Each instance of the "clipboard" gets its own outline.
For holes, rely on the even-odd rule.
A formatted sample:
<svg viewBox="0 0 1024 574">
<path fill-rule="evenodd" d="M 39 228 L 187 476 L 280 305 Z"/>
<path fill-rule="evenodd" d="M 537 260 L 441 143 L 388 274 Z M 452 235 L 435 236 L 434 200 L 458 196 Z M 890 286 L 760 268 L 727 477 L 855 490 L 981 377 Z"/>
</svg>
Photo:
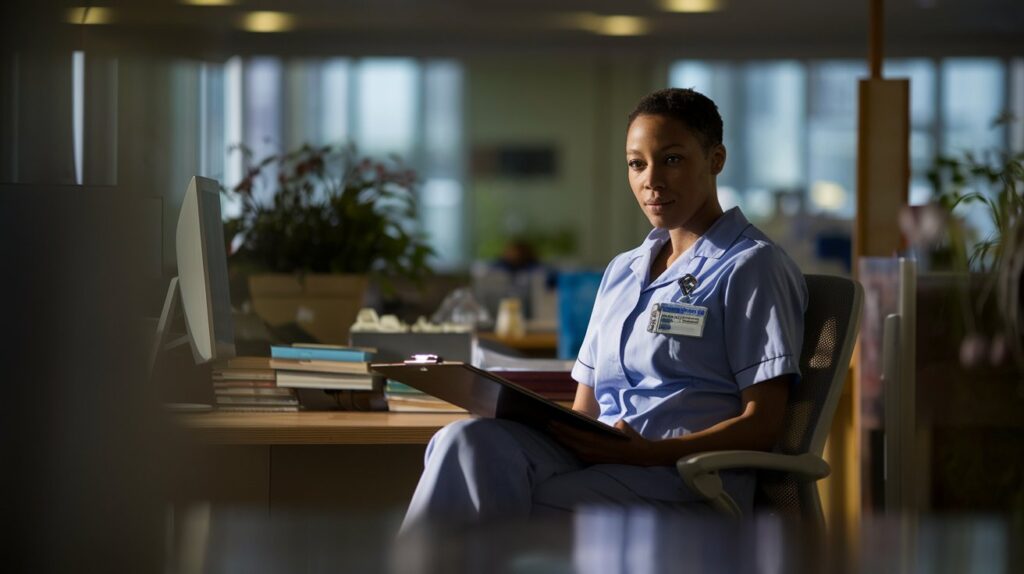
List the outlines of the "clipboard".
<svg viewBox="0 0 1024 574">
<path fill-rule="evenodd" d="M 369 365 L 373 371 L 463 408 L 473 414 L 481 417 L 511 420 L 545 432 L 552 421 L 558 421 L 579 429 L 591 431 L 606 437 L 628 440 L 622 431 L 557 404 L 523 387 L 494 374 L 461 362 L 446 362 L 434 355 L 416 355 L 403 363 L 379 363 Z"/>
</svg>

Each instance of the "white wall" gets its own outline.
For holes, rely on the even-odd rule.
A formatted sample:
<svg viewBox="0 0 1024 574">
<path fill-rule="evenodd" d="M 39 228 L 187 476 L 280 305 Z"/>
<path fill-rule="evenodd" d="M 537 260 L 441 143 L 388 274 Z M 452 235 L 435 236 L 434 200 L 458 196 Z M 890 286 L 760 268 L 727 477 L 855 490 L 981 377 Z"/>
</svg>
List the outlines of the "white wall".
<svg viewBox="0 0 1024 574">
<path fill-rule="evenodd" d="M 625 174 L 624 145 L 626 118 L 642 95 L 665 85 L 658 80 L 668 76 L 653 63 L 611 59 L 601 55 L 552 56 L 476 56 L 466 60 L 467 138 L 470 156 L 475 149 L 506 145 L 553 145 L 557 155 L 558 172 L 551 178 L 517 179 L 483 175 L 470 170 L 469 191 L 471 220 L 470 225 L 477 256 L 492 253 L 495 242 L 520 232 L 569 230 L 576 234 L 577 252 L 567 258 L 569 262 L 602 268 L 612 256 L 641 242 L 649 228 L 629 190 Z"/>
</svg>

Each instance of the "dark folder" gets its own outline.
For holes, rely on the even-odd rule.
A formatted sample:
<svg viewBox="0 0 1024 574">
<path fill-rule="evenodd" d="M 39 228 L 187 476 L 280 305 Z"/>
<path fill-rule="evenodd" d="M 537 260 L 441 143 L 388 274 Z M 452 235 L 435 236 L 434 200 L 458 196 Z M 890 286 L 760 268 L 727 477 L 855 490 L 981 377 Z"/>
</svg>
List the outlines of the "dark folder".
<svg viewBox="0 0 1024 574">
<path fill-rule="evenodd" d="M 420 362 L 409 361 L 396 364 L 372 364 L 371 369 L 380 374 L 463 408 L 471 413 L 482 417 L 512 420 L 546 432 L 551 421 L 558 421 L 577 428 L 587 430 L 611 437 L 626 439 L 626 435 L 619 430 L 550 401 L 527 389 L 491 373 L 460 362 L 446 362 L 433 359 Z"/>
</svg>

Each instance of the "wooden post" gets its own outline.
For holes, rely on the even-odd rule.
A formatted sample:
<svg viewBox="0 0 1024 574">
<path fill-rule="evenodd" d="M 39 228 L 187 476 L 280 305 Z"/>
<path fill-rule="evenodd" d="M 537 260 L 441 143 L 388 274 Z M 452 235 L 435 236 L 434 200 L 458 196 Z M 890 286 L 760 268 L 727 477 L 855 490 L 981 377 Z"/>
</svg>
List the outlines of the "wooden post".
<svg viewBox="0 0 1024 574">
<path fill-rule="evenodd" d="M 869 0 L 870 4 L 869 15 L 869 51 L 868 55 L 869 65 L 869 77 L 873 79 L 881 79 L 882 75 L 884 32 L 884 0 Z"/>
<path fill-rule="evenodd" d="M 907 204 L 910 173 L 909 138 L 909 79 L 883 79 L 884 0 L 868 0 L 870 11 L 868 53 L 870 76 L 859 81 L 857 168 L 857 210 L 853 246 L 853 272 L 857 272 L 859 258 L 863 256 L 892 256 L 902 247 L 897 217 L 901 209 Z M 841 543 L 846 550 L 858 548 L 861 519 L 860 389 L 858 385 L 859 369 L 855 358 L 852 372 L 837 409 L 826 450 L 826 457 L 833 468 L 833 478 L 823 485 L 826 514 L 833 541 Z"/>
<path fill-rule="evenodd" d="M 857 216 L 854 237 L 854 260 L 862 256 L 892 256 L 902 247 L 897 218 L 900 210 L 907 204 L 910 174 L 909 151 L 909 79 L 867 78 L 859 82 L 857 178 Z"/>
</svg>

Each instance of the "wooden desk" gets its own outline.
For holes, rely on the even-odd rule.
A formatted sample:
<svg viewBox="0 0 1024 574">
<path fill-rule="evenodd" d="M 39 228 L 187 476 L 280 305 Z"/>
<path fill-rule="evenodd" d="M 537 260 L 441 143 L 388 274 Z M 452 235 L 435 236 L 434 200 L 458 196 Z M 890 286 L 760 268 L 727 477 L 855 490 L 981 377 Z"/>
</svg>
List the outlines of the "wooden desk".
<svg viewBox="0 0 1024 574">
<path fill-rule="evenodd" d="M 248 413 L 218 412 L 181 416 L 179 422 L 190 431 L 194 431 L 202 442 L 210 444 L 233 445 L 361 445 L 402 444 L 425 445 L 437 430 L 454 421 L 468 418 L 468 414 L 437 413 L 333 412 L 270 413 Z"/>
<path fill-rule="evenodd" d="M 174 497 L 181 502 L 200 500 L 210 501 L 217 505 L 261 508 L 268 511 L 298 509 L 352 512 L 403 512 L 422 471 L 425 446 L 435 432 L 448 423 L 466 418 L 467 414 L 359 412 L 336 412 L 292 413 L 212 413 L 179 415 L 174 418 L 189 446 L 190 459 L 186 463 Z"/>
</svg>

